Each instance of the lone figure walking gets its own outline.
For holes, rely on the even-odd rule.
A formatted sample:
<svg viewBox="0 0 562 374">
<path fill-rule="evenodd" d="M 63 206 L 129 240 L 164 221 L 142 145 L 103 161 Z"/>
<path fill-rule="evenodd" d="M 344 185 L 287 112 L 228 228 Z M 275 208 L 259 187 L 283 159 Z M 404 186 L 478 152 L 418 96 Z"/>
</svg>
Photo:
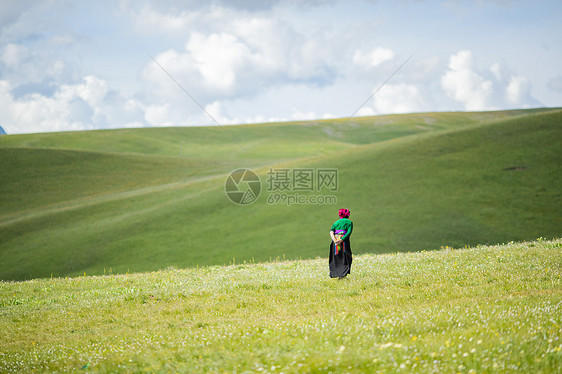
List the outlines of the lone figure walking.
<svg viewBox="0 0 562 374">
<path fill-rule="evenodd" d="M 349 220 L 350 212 L 348 209 L 340 209 L 338 214 L 340 218 L 332 225 L 330 233 L 332 241 L 330 245 L 329 267 L 330 271 L 330 277 L 342 279 L 349 274 L 352 262 L 352 255 L 349 237 L 350 237 L 353 229 L 353 222 Z"/>
</svg>

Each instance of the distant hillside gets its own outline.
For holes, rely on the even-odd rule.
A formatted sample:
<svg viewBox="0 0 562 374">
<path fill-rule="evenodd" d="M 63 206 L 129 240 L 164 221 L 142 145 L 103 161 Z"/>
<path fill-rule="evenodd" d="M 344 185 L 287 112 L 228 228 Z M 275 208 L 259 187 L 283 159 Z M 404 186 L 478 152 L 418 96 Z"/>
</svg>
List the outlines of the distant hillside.
<svg viewBox="0 0 562 374">
<path fill-rule="evenodd" d="M 341 119 L 229 126 L 154 128 L 147 128 L 11 135 L 3 140 L 6 146 L 21 148 L 39 148 L 81 150 L 106 153 L 134 153 L 200 159 L 240 159 L 246 162 L 279 161 L 332 153 L 348 147 L 378 143 L 405 136 L 428 133 L 444 130 L 456 130 L 495 121 L 538 113 L 548 113 L 558 109 L 534 109 L 524 110 L 481 112 L 422 113 Z"/>
<path fill-rule="evenodd" d="M 338 120 L 220 127 L 115 130 L 51 134 L 7 135 L 0 150 L 0 207 L 0 280 L 101 273 L 156 270 L 170 266 L 185 267 L 280 258 L 293 259 L 326 256 L 329 240 L 328 231 L 340 206 L 350 208 L 355 225 L 351 246 L 355 253 L 374 253 L 416 250 L 556 237 L 562 234 L 560 186 L 562 182 L 562 111 L 558 109 L 472 113 L 426 113 Z M 297 191 L 301 196 L 332 195 L 338 199 L 336 204 L 268 204 L 268 177 L 272 169 L 299 169 L 316 170 L 322 168 L 337 170 L 340 182 L 336 191 Z M 238 168 L 251 168 L 261 176 L 263 192 L 256 203 L 239 207 L 228 200 L 223 189 L 227 174 Z"/>
<path fill-rule="evenodd" d="M 6 133 L 4 129 L 0 126 L 0 135 L 6 135 Z"/>
</svg>

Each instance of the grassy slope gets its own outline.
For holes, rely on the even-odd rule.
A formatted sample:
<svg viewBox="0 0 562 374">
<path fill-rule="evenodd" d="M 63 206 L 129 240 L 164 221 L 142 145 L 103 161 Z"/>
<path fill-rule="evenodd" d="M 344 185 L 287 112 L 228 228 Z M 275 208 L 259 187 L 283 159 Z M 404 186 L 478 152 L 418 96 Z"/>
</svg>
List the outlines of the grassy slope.
<svg viewBox="0 0 562 374">
<path fill-rule="evenodd" d="M 560 237 L 562 201 L 562 112 L 536 116 L 516 118 L 474 128 L 447 133 L 429 138 L 405 140 L 399 145 L 372 148 L 344 158 L 339 167 L 343 179 L 353 181 L 339 201 L 342 205 L 357 207 L 355 217 L 358 222 L 366 221 L 370 227 L 362 237 L 367 248 L 384 250 L 390 247 L 403 250 L 437 248 L 442 245 L 462 246 L 516 240 L 528 240 L 539 236 Z M 352 166 L 357 164 L 369 165 L 367 170 Z M 511 170 L 514 166 L 522 170 Z"/>
<path fill-rule="evenodd" d="M 0 203 L 2 207 L 0 219 L 14 219 L 23 213 L 38 212 L 58 204 L 68 205 L 75 200 L 87 201 L 101 197 L 146 188 L 187 181 L 213 175 L 222 174 L 236 166 L 234 162 L 226 160 L 221 162 L 204 160 L 195 160 L 160 156 L 132 154 L 123 155 L 88 151 L 58 150 L 39 148 L 24 149 L 8 148 L 1 150 L 0 157 L 2 164 L 12 166 L 0 170 L 0 176 L 3 182 Z"/>
<path fill-rule="evenodd" d="M 356 119 L 338 128 L 338 147 L 332 142 L 322 149 L 322 157 L 299 159 L 302 155 L 309 155 L 326 140 L 326 130 L 336 130 L 338 122 L 228 127 L 248 150 L 248 155 L 240 149 L 228 158 L 232 143 L 220 128 L 178 129 L 147 129 L 9 137 L 1 144 L 16 147 L 43 146 L 39 149 L 9 148 L 0 150 L 0 159 L 9 161 L 2 180 L 12 181 L 1 186 L 1 206 L 12 214 L 0 213 L 0 280 L 99 273 L 110 268 L 116 272 L 156 270 L 171 265 L 180 267 L 248 260 L 262 261 L 277 257 L 294 258 L 324 255 L 327 247 L 326 232 L 333 220 L 334 210 L 343 205 L 351 208 L 356 225 L 352 248 L 356 253 L 436 248 L 440 246 L 498 242 L 560 236 L 561 134 L 561 111 L 514 112 L 423 114 Z M 236 167 L 251 167 L 261 171 L 264 185 L 268 166 L 278 162 L 287 167 L 337 167 L 341 175 L 337 206 L 272 206 L 266 204 L 266 193 L 252 206 L 238 207 L 227 201 L 223 192 L 224 175 Z M 195 154 L 170 157 L 179 139 L 196 139 L 207 151 L 196 159 Z M 137 135 L 151 133 L 152 146 L 137 140 Z M 214 146 L 201 140 L 212 138 L 211 133 L 224 138 Z M 289 139 L 299 139 L 288 151 L 281 152 Z M 526 166 L 525 170 L 504 171 L 510 166 Z M 91 152 L 96 147 L 113 153 Z M 65 150 L 74 144 L 82 151 Z M 325 134 L 318 139 L 318 130 Z"/>
<path fill-rule="evenodd" d="M 2 138 L 2 147 L 19 148 L 41 148 L 83 150 L 99 152 L 150 154 L 200 159 L 222 159 L 227 158 L 253 159 L 262 157 L 267 160 L 275 161 L 307 156 L 313 153 L 329 153 L 335 144 L 351 146 L 359 144 L 371 144 L 407 135 L 417 134 L 446 129 L 457 129 L 487 122 L 534 113 L 549 112 L 553 109 L 535 109 L 489 112 L 426 113 L 355 118 L 348 120 L 342 119 L 216 127 L 152 128 L 33 134 L 29 135 L 10 135 Z M 328 145 L 317 152 L 319 146 Z M 331 143 L 325 143 L 328 138 Z M 248 152 L 242 150 L 239 144 Z"/>
<path fill-rule="evenodd" d="M 33 372 L 188 372 L 192 373 L 237 372 L 305 373 L 314 372 L 418 372 L 461 373 L 486 372 L 559 373 L 562 366 L 562 240 L 535 242 L 416 253 L 356 256 L 351 275 L 343 281 L 328 278 L 326 259 L 158 271 L 152 273 L 36 280 L 23 282 L 0 282 L 0 373 Z"/>
</svg>

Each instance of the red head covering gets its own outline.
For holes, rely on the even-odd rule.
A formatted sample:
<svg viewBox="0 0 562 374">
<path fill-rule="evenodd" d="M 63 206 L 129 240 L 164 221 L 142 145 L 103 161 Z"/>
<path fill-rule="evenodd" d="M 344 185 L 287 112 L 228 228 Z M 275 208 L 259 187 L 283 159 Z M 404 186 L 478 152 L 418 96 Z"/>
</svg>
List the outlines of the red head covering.
<svg viewBox="0 0 562 374">
<path fill-rule="evenodd" d="M 338 214 L 339 214 L 340 219 L 341 218 L 348 218 L 350 215 L 350 211 L 347 209 L 340 209 Z"/>
</svg>

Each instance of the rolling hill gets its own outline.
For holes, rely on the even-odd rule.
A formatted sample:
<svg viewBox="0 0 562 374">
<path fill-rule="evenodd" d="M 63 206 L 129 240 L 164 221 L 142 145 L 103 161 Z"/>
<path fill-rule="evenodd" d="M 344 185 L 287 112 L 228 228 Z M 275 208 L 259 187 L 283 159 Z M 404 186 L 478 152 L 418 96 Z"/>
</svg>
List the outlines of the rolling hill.
<svg viewBox="0 0 562 374">
<path fill-rule="evenodd" d="M 494 112 L 427 113 L 334 120 L 220 127 L 154 128 L 3 136 L 0 146 L 0 279 L 17 280 L 40 277 L 151 271 L 171 266 L 188 267 L 246 261 L 266 261 L 276 258 L 296 259 L 325 256 L 329 242 L 327 233 L 339 207 L 349 207 L 355 224 L 352 246 L 354 253 L 378 253 L 427 249 L 557 237 L 562 234 L 560 186 L 562 182 L 562 109 L 538 109 Z M 333 196 L 338 200 L 329 204 L 270 204 L 274 191 L 267 191 L 271 170 L 336 170 L 340 181 L 336 191 L 298 191 L 299 196 Z M 243 206 L 233 204 L 225 195 L 224 184 L 228 173 L 237 168 L 251 168 L 262 180 L 262 194 L 255 203 Z"/>
</svg>

